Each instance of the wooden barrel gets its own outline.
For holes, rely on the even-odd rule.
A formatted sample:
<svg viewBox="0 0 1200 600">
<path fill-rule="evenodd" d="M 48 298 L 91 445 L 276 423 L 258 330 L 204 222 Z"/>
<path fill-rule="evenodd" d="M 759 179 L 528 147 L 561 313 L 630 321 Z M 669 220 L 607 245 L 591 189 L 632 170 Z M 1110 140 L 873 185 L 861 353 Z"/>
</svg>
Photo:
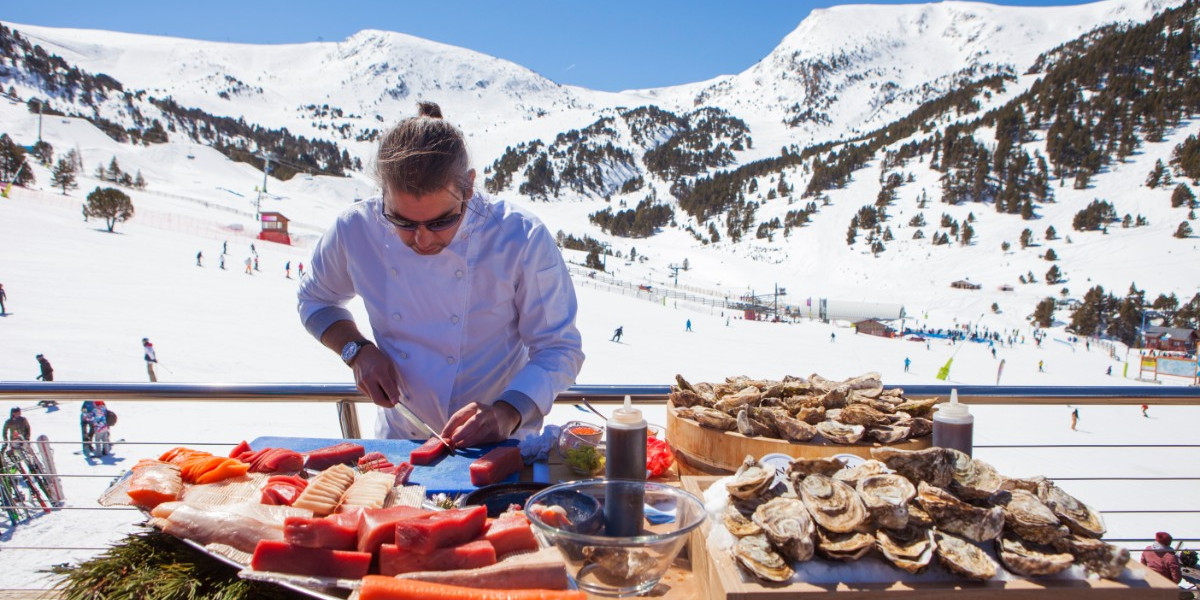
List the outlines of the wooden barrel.
<svg viewBox="0 0 1200 600">
<path fill-rule="evenodd" d="M 764 437 L 748 437 L 736 432 L 727 432 L 701 426 L 697 422 L 677 417 L 669 405 L 667 411 L 667 436 L 679 462 L 681 473 L 689 475 L 720 475 L 732 473 L 740 466 L 747 455 L 752 455 L 757 458 L 767 454 L 779 453 L 794 457 L 815 458 L 832 456 L 838 454 L 852 454 L 870 459 L 870 448 L 885 446 L 879 443 L 838 444 L 827 441 L 819 435 L 810 442 L 791 442 L 780 439 Z M 910 451 L 931 447 L 931 436 L 927 436 L 886 445 Z"/>
</svg>

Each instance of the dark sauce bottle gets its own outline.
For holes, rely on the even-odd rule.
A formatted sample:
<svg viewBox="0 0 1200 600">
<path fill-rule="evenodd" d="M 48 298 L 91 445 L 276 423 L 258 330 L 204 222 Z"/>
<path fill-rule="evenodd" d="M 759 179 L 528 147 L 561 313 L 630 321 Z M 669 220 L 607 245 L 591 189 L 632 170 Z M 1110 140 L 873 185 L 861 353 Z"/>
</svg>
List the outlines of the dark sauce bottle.
<svg viewBox="0 0 1200 600">
<path fill-rule="evenodd" d="M 969 456 L 973 454 L 973 425 L 974 417 L 969 412 L 966 406 L 958 402 L 957 389 L 952 389 L 950 402 L 938 405 L 937 411 L 933 414 L 933 445 L 960 450 Z"/>
<path fill-rule="evenodd" d="M 626 395 L 624 406 L 616 410 L 608 421 L 606 429 L 606 479 L 621 481 L 609 483 L 606 488 L 604 510 L 606 536 L 635 536 L 641 533 L 644 516 L 644 482 L 646 475 L 647 424 L 640 410 L 632 406 L 630 397 Z"/>
</svg>

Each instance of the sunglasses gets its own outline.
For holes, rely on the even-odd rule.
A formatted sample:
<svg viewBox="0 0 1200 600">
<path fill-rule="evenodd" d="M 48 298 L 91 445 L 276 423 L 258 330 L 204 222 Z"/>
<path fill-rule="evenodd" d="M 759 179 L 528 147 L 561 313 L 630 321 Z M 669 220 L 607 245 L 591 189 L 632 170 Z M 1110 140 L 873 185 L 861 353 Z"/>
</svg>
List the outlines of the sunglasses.
<svg viewBox="0 0 1200 600">
<path fill-rule="evenodd" d="M 388 212 L 386 208 L 381 206 L 382 217 L 398 229 L 405 231 L 415 231 L 422 226 L 431 232 L 439 232 L 452 228 L 460 222 L 465 214 L 466 200 L 464 200 L 459 212 L 452 214 L 424 221 L 417 221 L 403 218 Z"/>
</svg>

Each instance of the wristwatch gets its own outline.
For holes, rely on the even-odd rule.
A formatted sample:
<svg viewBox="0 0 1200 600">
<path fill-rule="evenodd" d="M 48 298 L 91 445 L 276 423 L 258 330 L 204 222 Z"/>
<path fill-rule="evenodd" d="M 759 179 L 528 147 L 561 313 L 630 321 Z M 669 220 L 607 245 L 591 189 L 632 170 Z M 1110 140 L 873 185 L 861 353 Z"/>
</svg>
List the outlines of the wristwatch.
<svg viewBox="0 0 1200 600">
<path fill-rule="evenodd" d="M 341 353 L 341 358 L 349 367 L 364 346 L 374 345 L 371 341 L 364 339 L 361 339 L 352 341 L 343 346 Z"/>
</svg>

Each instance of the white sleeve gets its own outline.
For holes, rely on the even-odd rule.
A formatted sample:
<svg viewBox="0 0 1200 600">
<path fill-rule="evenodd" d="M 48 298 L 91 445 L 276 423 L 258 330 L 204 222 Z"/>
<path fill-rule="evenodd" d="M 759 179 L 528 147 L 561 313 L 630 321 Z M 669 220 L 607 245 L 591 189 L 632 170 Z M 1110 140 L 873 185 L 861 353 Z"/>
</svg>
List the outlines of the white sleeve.
<svg viewBox="0 0 1200 600">
<path fill-rule="evenodd" d="M 298 292 L 298 308 L 300 319 L 308 331 L 318 340 L 326 329 L 335 322 L 341 320 L 353 320 L 351 313 L 344 307 L 356 294 L 349 272 L 347 251 L 339 231 L 344 223 L 340 220 L 320 238 L 311 260 L 307 276 L 301 280 Z"/>
</svg>

